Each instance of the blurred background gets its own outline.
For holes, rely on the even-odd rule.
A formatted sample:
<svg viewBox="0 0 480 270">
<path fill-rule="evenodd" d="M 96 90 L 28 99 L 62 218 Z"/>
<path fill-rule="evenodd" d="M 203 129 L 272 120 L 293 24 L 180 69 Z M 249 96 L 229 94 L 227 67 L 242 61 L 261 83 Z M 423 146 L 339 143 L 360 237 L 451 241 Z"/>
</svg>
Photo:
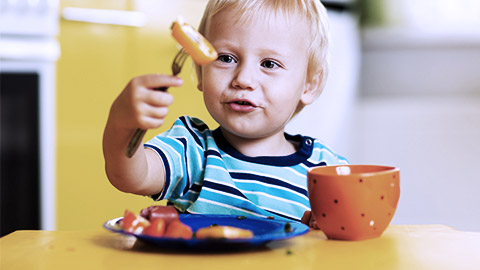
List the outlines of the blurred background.
<svg viewBox="0 0 480 270">
<path fill-rule="evenodd" d="M 111 103 L 132 77 L 148 73 L 170 73 L 170 65 L 178 47 L 168 31 L 171 23 L 179 14 L 193 25 L 198 25 L 206 0 L 0 0 L 1 184 L 1 236 L 18 229 L 77 230 L 99 229 L 106 220 L 122 215 L 125 208 L 136 211 L 153 203 L 149 198 L 122 193 L 111 186 L 106 177 L 101 145 L 103 130 Z M 480 24 L 480 1 L 472 0 L 333 0 L 323 2 L 328 10 L 332 29 L 331 70 L 326 89 L 317 101 L 292 120 L 287 129 L 291 133 L 301 133 L 319 138 L 354 164 L 380 164 L 398 166 L 401 170 L 401 196 L 393 224 L 445 224 L 461 230 L 480 231 L 480 179 L 477 168 L 480 155 Z M 217 126 L 205 109 L 189 63 L 180 74 L 186 83 L 181 88 L 169 90 L 176 99 L 164 128 L 147 132 L 146 140 L 169 127 L 178 116 L 186 114 L 202 118 L 213 128 Z"/>
</svg>

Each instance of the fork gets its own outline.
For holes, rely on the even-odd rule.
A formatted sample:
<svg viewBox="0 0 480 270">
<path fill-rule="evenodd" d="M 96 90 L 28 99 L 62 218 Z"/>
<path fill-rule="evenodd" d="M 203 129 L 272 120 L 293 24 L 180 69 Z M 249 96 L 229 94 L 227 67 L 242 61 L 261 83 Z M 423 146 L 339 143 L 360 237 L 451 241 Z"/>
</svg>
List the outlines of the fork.
<svg viewBox="0 0 480 270">
<path fill-rule="evenodd" d="M 141 129 L 137 129 L 133 135 L 127 147 L 126 154 L 127 158 L 131 158 L 136 151 L 143 137 L 146 132 L 146 130 Z M 188 55 L 184 49 L 181 49 L 176 55 L 173 61 L 171 67 L 173 77 L 174 76 L 180 73 L 181 70 L 188 56 Z M 161 91 L 167 91 L 168 87 L 164 86 L 166 87 L 154 88 L 154 90 Z"/>
</svg>

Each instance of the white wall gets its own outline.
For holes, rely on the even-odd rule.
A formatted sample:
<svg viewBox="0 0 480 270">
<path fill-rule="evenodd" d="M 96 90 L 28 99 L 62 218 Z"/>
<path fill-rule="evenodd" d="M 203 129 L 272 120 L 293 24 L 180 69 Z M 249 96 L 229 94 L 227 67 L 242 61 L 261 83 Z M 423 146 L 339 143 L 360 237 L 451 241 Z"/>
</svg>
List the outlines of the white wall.
<svg viewBox="0 0 480 270">
<path fill-rule="evenodd" d="M 287 127 L 286 131 L 292 134 L 298 134 L 307 135 L 320 139 L 324 142 L 336 152 L 348 158 L 351 151 L 349 143 L 350 139 L 349 132 L 354 111 L 355 96 L 357 95 L 359 76 L 361 52 L 360 35 L 358 29 L 356 17 L 347 12 L 343 12 L 329 11 L 329 16 L 331 27 L 330 62 L 330 71 L 326 86 L 320 97 L 312 104 L 304 108 L 301 113 L 294 118 Z"/>
<path fill-rule="evenodd" d="M 350 159 L 365 163 L 395 165 L 401 168 L 401 198 L 393 223 L 408 224 L 446 224 L 459 229 L 480 231 L 480 176 L 477 171 L 480 153 L 480 99 L 446 98 L 425 97 L 421 98 L 380 98 L 366 98 L 359 101 L 358 112 L 356 117 L 355 154 Z"/>
<path fill-rule="evenodd" d="M 480 159 L 480 57 L 480 43 L 478 37 L 471 39 L 464 36 L 460 38 L 450 37 L 430 39 L 400 32 L 393 35 L 387 32 L 382 33 L 366 32 L 363 50 L 361 85 L 355 118 L 355 130 L 351 160 L 352 162 L 395 165 L 401 168 L 401 197 L 393 223 L 402 224 L 445 224 L 461 230 L 480 231 L 480 175 L 478 171 Z"/>
</svg>

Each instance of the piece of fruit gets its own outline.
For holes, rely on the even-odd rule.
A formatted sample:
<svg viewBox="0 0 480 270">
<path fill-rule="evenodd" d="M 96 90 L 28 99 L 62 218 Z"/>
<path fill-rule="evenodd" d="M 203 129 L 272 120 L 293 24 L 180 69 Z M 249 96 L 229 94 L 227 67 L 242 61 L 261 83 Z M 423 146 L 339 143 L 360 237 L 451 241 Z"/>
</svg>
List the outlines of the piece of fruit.
<svg viewBox="0 0 480 270">
<path fill-rule="evenodd" d="M 135 214 L 129 210 L 125 210 L 124 216 L 122 222 L 121 220 L 121 225 L 124 231 L 130 232 L 132 233 L 141 234 L 145 228 L 149 226 L 150 222 L 146 219 L 140 216 Z"/>
<path fill-rule="evenodd" d="M 147 235 L 155 237 L 160 237 L 164 236 L 166 228 L 166 222 L 165 220 L 160 218 L 156 218 L 151 221 L 149 226 L 144 229 L 143 232 L 144 235 Z"/>
<path fill-rule="evenodd" d="M 164 237 L 173 238 L 191 239 L 193 235 L 193 232 L 191 228 L 187 225 L 183 223 L 179 220 L 175 220 L 169 223 L 165 232 Z"/>
<path fill-rule="evenodd" d="M 217 59 L 218 55 L 211 43 L 207 40 L 198 32 L 190 25 L 185 22 L 180 16 L 179 18 L 171 24 L 172 35 L 183 48 L 192 58 L 196 64 L 201 65 L 207 64 Z"/>
</svg>

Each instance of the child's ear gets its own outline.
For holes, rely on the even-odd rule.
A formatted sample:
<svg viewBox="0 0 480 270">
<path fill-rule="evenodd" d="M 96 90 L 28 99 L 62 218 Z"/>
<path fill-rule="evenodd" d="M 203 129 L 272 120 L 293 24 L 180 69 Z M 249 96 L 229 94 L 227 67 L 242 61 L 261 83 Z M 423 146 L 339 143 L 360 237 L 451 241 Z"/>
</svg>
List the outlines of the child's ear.
<svg viewBox="0 0 480 270">
<path fill-rule="evenodd" d="M 300 100 L 304 105 L 308 105 L 314 102 L 319 95 L 321 90 L 320 88 L 322 75 L 322 72 L 321 72 L 314 75 L 310 78 L 308 78 L 306 83 L 305 88 Z"/>
<path fill-rule="evenodd" d="M 201 78 L 198 78 L 197 89 L 202 92 L 203 90 L 203 88 Z"/>
<path fill-rule="evenodd" d="M 203 75 L 202 68 L 201 66 L 195 65 L 197 81 L 197 89 L 202 92 L 203 92 L 202 75 Z"/>
</svg>

